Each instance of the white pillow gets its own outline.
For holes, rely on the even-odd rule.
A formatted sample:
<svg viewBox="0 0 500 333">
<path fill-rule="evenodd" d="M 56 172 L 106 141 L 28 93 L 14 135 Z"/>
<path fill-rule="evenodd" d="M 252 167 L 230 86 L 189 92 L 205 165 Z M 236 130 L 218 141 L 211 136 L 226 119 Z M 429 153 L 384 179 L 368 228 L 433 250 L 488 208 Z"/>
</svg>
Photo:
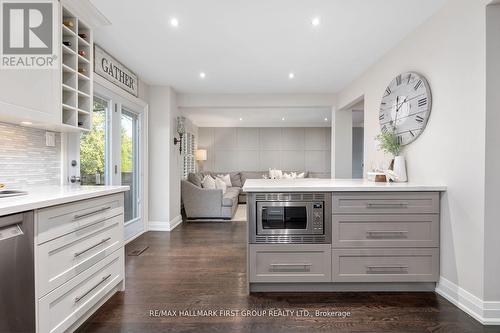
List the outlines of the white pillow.
<svg viewBox="0 0 500 333">
<path fill-rule="evenodd" d="M 297 178 L 305 178 L 305 172 L 303 172 L 299 174 L 298 173 Z"/>
<path fill-rule="evenodd" d="M 269 169 L 269 178 L 272 179 L 279 179 L 283 178 L 283 174 L 282 170 L 274 169 Z"/>
<path fill-rule="evenodd" d="M 223 194 L 225 194 L 227 189 L 227 185 L 226 184 L 222 179 L 218 177 L 218 178 L 215 179 L 215 185 L 216 189 L 222 189 Z"/>
<path fill-rule="evenodd" d="M 231 187 L 232 185 L 231 181 L 230 176 L 229 174 L 224 175 L 220 174 L 222 175 L 217 175 L 217 178 L 220 178 L 225 183 L 227 187 Z"/>
<path fill-rule="evenodd" d="M 211 189 L 215 189 L 216 187 L 216 183 L 214 179 L 209 175 L 207 175 L 203 178 L 202 183 L 202 187 L 204 188 Z"/>
</svg>

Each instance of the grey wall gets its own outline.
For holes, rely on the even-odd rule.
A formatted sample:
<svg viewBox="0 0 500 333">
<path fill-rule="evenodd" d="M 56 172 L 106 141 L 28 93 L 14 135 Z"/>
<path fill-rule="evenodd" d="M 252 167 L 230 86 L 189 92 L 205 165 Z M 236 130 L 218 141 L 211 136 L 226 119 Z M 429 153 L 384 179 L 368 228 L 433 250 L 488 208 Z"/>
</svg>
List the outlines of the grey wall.
<svg viewBox="0 0 500 333">
<path fill-rule="evenodd" d="M 28 127 L 24 127 L 0 122 L 0 182 L 10 186 L 43 185 L 55 185 L 60 184 L 61 172 L 61 138 L 59 133 L 56 133 L 56 147 L 45 147 L 45 130 L 41 130 Z"/>
<path fill-rule="evenodd" d="M 363 152 L 364 142 L 364 127 L 353 127 L 352 132 L 352 178 L 363 178 L 363 166 L 364 156 Z"/>
<path fill-rule="evenodd" d="M 213 171 L 263 171 L 272 168 L 294 171 L 308 170 L 316 177 L 330 177 L 331 133 L 331 128 L 215 128 L 199 127 L 198 132 L 198 148 L 207 150 L 207 160 L 204 164 L 202 169 Z"/>
</svg>

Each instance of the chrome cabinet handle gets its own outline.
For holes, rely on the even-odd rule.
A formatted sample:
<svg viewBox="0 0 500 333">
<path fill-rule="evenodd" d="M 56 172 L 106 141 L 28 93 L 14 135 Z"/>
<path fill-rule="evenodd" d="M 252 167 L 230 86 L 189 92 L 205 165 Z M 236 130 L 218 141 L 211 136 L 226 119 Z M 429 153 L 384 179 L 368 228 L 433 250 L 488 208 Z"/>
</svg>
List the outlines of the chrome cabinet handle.
<svg viewBox="0 0 500 333">
<path fill-rule="evenodd" d="M 367 266 L 367 273 L 394 273 L 407 273 L 408 266 L 400 265 L 393 265 L 395 266 L 389 265 L 391 266 Z"/>
<path fill-rule="evenodd" d="M 270 268 L 274 271 L 274 270 L 278 269 L 281 271 L 286 271 L 286 268 L 298 267 L 302 267 L 304 272 L 309 271 L 312 264 L 310 263 L 280 263 L 278 264 L 270 264 Z M 294 270 L 292 271 L 296 271 L 298 270 Z"/>
<path fill-rule="evenodd" d="M 103 212 L 112 208 L 109 206 L 107 206 L 91 212 L 77 215 L 74 215 L 73 221 L 77 220 L 93 215 Z"/>
<path fill-rule="evenodd" d="M 378 208 L 382 209 L 387 208 L 408 208 L 408 203 L 400 203 L 398 204 L 394 203 L 390 204 L 376 203 L 368 203 L 366 207 L 369 208 Z"/>
<path fill-rule="evenodd" d="M 75 258 L 81 255 L 98 246 L 101 245 L 106 242 L 112 239 L 110 238 L 112 237 L 108 237 L 108 238 L 102 240 L 98 243 L 91 246 L 86 249 L 79 252 L 76 252 L 74 255 Z"/>
<path fill-rule="evenodd" d="M 82 299 L 85 297 L 94 290 L 100 285 L 112 276 L 112 274 L 110 274 L 102 278 L 99 282 L 84 293 L 81 296 L 75 297 L 75 303 L 77 303 Z"/>
<path fill-rule="evenodd" d="M 408 231 L 402 231 L 390 230 L 384 231 L 380 230 L 373 230 L 371 231 L 366 231 L 366 232 L 369 238 L 371 236 L 376 236 L 380 237 L 384 235 L 391 236 L 391 235 L 396 236 L 400 235 L 399 236 L 399 238 L 403 238 L 407 236 Z"/>
</svg>

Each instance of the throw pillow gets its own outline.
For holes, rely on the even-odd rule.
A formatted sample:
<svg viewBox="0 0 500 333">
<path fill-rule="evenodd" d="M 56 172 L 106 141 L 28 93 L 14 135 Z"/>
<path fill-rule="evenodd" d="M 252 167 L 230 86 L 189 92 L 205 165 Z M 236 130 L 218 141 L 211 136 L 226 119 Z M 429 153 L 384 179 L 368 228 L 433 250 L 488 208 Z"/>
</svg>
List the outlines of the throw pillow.
<svg viewBox="0 0 500 333">
<path fill-rule="evenodd" d="M 272 179 L 279 179 L 283 178 L 283 174 L 282 170 L 276 169 L 269 169 L 269 178 Z"/>
<path fill-rule="evenodd" d="M 220 178 L 216 178 L 215 181 L 215 185 L 216 189 L 222 189 L 223 195 L 226 193 L 227 187 L 226 183 Z"/>
<path fill-rule="evenodd" d="M 297 178 L 305 178 L 305 172 L 301 172 L 303 173 L 299 173 L 297 176 Z"/>
<path fill-rule="evenodd" d="M 216 187 L 216 183 L 214 179 L 209 175 L 208 175 L 203 178 L 202 185 L 203 188 L 211 189 L 215 189 Z"/>
<path fill-rule="evenodd" d="M 225 183 L 227 187 L 232 187 L 231 178 L 230 180 L 230 175 L 228 174 L 224 175 L 221 174 L 217 175 L 217 178 L 219 178 Z"/>
<path fill-rule="evenodd" d="M 199 187 L 202 187 L 203 176 L 199 173 L 189 173 L 188 176 L 188 181 L 195 185 Z"/>
</svg>

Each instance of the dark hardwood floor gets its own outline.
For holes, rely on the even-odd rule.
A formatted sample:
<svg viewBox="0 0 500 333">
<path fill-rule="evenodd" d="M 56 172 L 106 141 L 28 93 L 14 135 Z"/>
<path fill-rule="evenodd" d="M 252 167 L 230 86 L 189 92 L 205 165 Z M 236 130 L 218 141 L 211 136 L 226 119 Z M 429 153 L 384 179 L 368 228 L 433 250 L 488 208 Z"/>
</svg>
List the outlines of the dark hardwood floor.
<svg viewBox="0 0 500 333">
<path fill-rule="evenodd" d="M 484 327 L 466 314 L 441 297 L 433 293 L 266 293 L 248 295 L 246 288 L 246 235 L 244 222 L 226 223 L 185 223 L 172 232 L 148 232 L 126 246 L 126 253 L 146 245 L 150 248 L 138 257 L 126 256 L 126 291 L 115 295 L 92 317 L 81 327 L 80 332 L 256 332 L 268 333 L 277 332 L 355 332 L 360 333 L 391 332 L 412 333 L 423 332 L 448 333 L 483 332 L 487 333 L 500 332 L 500 327 Z M 232 317 L 208 317 L 150 316 L 150 310 L 206 310 L 210 309 L 261 310 L 308 310 L 312 315 L 316 310 L 329 311 L 351 311 L 351 316 L 346 318 L 289 316 L 285 317 L 245 317 L 240 315 Z"/>
</svg>

